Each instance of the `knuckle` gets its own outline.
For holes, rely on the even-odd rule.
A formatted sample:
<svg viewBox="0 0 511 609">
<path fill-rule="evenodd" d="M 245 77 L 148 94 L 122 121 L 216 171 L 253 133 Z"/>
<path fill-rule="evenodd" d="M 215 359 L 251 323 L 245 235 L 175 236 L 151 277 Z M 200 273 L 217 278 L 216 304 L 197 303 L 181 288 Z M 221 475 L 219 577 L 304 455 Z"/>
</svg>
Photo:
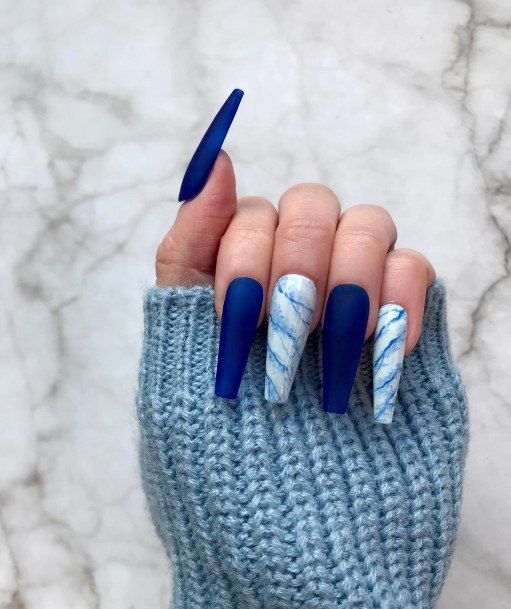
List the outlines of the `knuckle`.
<svg viewBox="0 0 511 609">
<path fill-rule="evenodd" d="M 395 250 L 388 255 L 387 262 L 387 267 L 390 272 L 409 273 L 416 274 L 427 273 L 429 264 L 425 256 L 413 249 L 402 248 L 402 249 Z"/>
<path fill-rule="evenodd" d="M 239 242 L 238 243 L 269 240 L 271 236 L 267 229 L 263 227 L 247 223 L 239 223 L 236 225 L 231 227 L 224 237 L 222 237 L 222 241 L 226 241 L 231 244 Z"/>
<path fill-rule="evenodd" d="M 281 198 L 281 202 L 289 197 L 298 197 L 306 199 L 314 199 L 319 195 L 337 199 L 337 197 L 333 191 L 327 186 L 325 184 L 313 182 L 306 182 L 304 183 L 299 183 L 294 185 L 284 192 Z"/>
<path fill-rule="evenodd" d="M 386 241 L 389 245 L 397 240 L 397 230 L 393 219 L 389 212 L 382 206 L 373 204 L 359 204 L 350 208 L 343 213 L 343 223 L 348 224 L 361 225 L 382 240 Z"/>
<path fill-rule="evenodd" d="M 158 246 L 156 254 L 156 262 L 166 264 L 175 259 L 177 254 L 180 250 L 178 242 L 176 238 L 173 230 L 171 229 L 165 236 Z"/>
<path fill-rule="evenodd" d="M 238 209 L 255 209 L 260 212 L 274 215 L 278 214 L 273 204 L 267 199 L 263 197 L 257 196 L 242 196 L 238 201 Z"/>
<path fill-rule="evenodd" d="M 360 248 L 372 250 L 383 250 L 387 251 L 389 245 L 388 238 L 385 232 L 378 228 L 360 225 L 352 225 L 343 229 L 340 236 L 343 246 L 351 248 Z"/>
<path fill-rule="evenodd" d="M 262 227 L 248 224 L 241 224 L 232 227 L 221 240 L 221 246 L 227 249 L 229 259 L 254 257 L 254 251 L 259 251 L 263 248 L 271 248 L 273 242 L 273 238 L 272 234 Z"/>
<path fill-rule="evenodd" d="M 267 231 L 274 231 L 278 221 L 278 214 L 276 209 L 272 203 L 267 199 L 256 196 L 247 196 L 239 199 L 237 206 L 237 211 L 231 223 L 227 232 L 234 230 L 239 226 L 243 228 L 247 227 L 248 225 L 265 229 Z"/>
<path fill-rule="evenodd" d="M 351 211 L 352 213 L 357 212 L 361 212 L 377 216 L 383 219 L 392 221 L 392 218 L 390 214 L 383 206 L 375 204 L 357 204 L 348 209 L 347 212 Z"/>
<path fill-rule="evenodd" d="M 279 225 L 277 230 L 279 240 L 297 244 L 309 244 L 314 245 L 326 239 L 331 239 L 334 229 L 329 221 L 322 215 L 316 212 L 312 212 L 303 213 L 283 224 Z"/>
</svg>

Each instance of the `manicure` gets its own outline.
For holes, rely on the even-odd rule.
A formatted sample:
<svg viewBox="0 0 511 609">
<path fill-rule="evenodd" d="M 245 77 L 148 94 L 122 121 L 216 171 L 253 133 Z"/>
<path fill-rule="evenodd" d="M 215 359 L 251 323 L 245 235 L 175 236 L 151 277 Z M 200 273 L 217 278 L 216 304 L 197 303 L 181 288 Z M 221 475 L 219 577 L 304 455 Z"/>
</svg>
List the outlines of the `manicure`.
<svg viewBox="0 0 511 609">
<path fill-rule="evenodd" d="M 234 89 L 215 117 L 205 133 L 194 154 L 187 168 L 181 184 L 178 200 L 183 201 L 193 198 L 202 190 L 207 180 L 234 118 L 244 93 L 239 89 Z"/>
<path fill-rule="evenodd" d="M 315 309 L 316 297 L 316 288 L 313 281 L 304 276 L 296 274 L 289 274 L 280 278 L 275 287 L 271 303 L 268 332 L 265 386 L 265 396 L 266 400 L 277 403 L 286 403 L 302 353 L 306 343 Z"/>
<path fill-rule="evenodd" d="M 326 305 L 323 329 L 322 343 L 323 349 L 323 407 L 328 412 L 340 414 L 344 414 L 347 409 L 351 391 L 364 343 L 369 311 L 369 299 L 367 293 L 362 287 L 352 284 L 340 284 L 331 291 Z"/>
<path fill-rule="evenodd" d="M 221 327 L 215 389 L 215 394 L 219 397 L 233 399 L 237 397 L 238 392 L 258 323 L 263 299 L 263 288 L 259 282 L 249 277 L 235 278 L 229 285 L 226 294 L 222 312 Z"/>
<path fill-rule="evenodd" d="M 373 388 L 374 420 L 379 423 L 388 424 L 392 421 L 399 383 L 402 369 L 406 339 L 407 319 L 406 311 L 402 306 L 395 304 L 388 304 L 380 307 L 374 341 L 373 368 Z"/>
</svg>

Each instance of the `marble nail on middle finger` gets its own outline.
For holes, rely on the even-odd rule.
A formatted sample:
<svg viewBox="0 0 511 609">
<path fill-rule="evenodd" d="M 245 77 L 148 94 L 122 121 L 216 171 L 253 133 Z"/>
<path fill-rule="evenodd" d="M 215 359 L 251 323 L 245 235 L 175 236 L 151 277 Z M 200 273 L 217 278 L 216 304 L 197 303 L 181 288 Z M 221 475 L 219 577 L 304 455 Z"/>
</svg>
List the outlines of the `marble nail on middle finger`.
<svg viewBox="0 0 511 609">
<path fill-rule="evenodd" d="M 287 401 L 289 394 L 309 332 L 315 309 L 316 297 L 316 288 L 313 281 L 304 276 L 296 274 L 289 274 L 280 278 L 275 287 L 271 303 L 268 334 L 265 387 L 265 398 L 270 402 L 283 403 Z"/>
</svg>

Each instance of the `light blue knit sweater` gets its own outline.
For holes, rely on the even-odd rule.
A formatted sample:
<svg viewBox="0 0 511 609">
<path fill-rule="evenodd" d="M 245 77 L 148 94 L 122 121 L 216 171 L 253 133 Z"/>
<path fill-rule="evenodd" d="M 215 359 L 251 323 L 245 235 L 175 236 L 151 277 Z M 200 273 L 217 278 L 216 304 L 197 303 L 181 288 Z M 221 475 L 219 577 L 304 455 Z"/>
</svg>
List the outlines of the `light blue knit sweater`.
<svg viewBox="0 0 511 609">
<path fill-rule="evenodd" d="M 216 398 L 213 392 L 219 330 L 211 287 L 150 289 L 145 298 L 145 338 L 141 363 L 138 408 L 141 431 L 141 466 L 143 482 L 154 524 L 173 563 L 173 606 L 177 609 L 349 609 L 420 609 L 434 607 L 452 555 L 457 530 L 468 429 L 466 401 L 460 378 L 451 360 L 446 327 L 444 285 L 438 281 L 429 289 L 422 338 L 413 353 L 406 357 L 393 424 L 386 426 L 373 423 L 371 392 L 371 343 L 366 344 L 347 416 L 326 414 L 321 407 L 321 339 L 319 329 L 310 337 L 287 405 L 271 405 L 263 399 L 266 346 L 264 327 L 258 332 L 237 401 Z"/>
</svg>

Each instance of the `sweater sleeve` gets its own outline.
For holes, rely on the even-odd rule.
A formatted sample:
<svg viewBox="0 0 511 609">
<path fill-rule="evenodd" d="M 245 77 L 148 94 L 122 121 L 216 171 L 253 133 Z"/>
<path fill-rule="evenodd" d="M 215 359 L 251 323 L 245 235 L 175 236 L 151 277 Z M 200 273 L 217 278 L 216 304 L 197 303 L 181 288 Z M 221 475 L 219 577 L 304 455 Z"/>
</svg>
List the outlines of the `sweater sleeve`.
<svg viewBox="0 0 511 609">
<path fill-rule="evenodd" d="M 417 609 L 434 607 L 443 583 L 456 540 L 468 430 L 466 399 L 460 378 L 452 361 L 447 334 L 445 285 L 438 280 L 428 291 L 422 335 L 415 350 L 405 359 L 393 424 L 384 427 L 372 421 L 372 342 L 365 345 L 346 416 L 326 414 L 321 406 L 321 330 L 317 330 L 309 337 L 288 402 L 277 406 L 264 401 L 266 327 L 258 329 L 237 400 L 219 399 L 213 394 L 219 331 L 211 287 L 150 289 L 145 296 L 145 331 L 137 402 L 140 427 L 140 459 L 143 484 L 152 518 L 172 563 L 173 605 L 176 609 L 293 608 L 297 607 Z"/>
</svg>

